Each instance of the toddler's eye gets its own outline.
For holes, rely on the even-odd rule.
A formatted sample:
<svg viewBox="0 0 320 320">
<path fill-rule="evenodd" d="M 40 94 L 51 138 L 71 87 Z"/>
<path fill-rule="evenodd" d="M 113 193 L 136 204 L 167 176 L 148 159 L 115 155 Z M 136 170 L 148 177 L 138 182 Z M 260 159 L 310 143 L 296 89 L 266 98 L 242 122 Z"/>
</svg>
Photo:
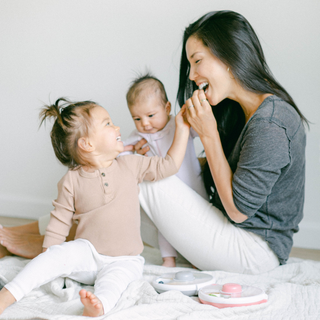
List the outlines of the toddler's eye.
<svg viewBox="0 0 320 320">
<path fill-rule="evenodd" d="M 111 124 L 112 123 L 108 122 L 107 121 L 106 126 L 110 126 Z"/>
<path fill-rule="evenodd" d="M 140 118 L 135 118 L 134 121 L 140 121 Z"/>
</svg>

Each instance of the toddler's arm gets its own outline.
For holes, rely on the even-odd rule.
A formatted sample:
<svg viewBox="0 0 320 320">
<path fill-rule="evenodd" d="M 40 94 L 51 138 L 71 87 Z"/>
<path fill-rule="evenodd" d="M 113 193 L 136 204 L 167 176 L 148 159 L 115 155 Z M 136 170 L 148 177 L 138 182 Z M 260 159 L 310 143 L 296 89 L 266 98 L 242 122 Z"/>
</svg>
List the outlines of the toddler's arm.
<svg viewBox="0 0 320 320">
<path fill-rule="evenodd" d="M 50 220 L 48 226 L 47 226 L 43 244 L 44 248 L 63 243 L 68 235 L 73 222 L 72 218 L 75 210 L 74 207 L 74 199 L 72 189 L 73 189 L 70 177 L 70 170 L 59 182 L 58 185 L 58 195 L 57 199 L 53 203 L 55 209 L 51 213 Z"/>
<path fill-rule="evenodd" d="M 187 146 L 190 131 L 190 127 L 189 123 L 185 120 L 184 116 L 186 108 L 187 107 L 183 106 L 175 118 L 176 126 L 176 128 L 173 142 L 170 148 L 167 153 L 174 161 L 177 168 L 179 169 L 183 161 L 185 154 Z"/>
</svg>

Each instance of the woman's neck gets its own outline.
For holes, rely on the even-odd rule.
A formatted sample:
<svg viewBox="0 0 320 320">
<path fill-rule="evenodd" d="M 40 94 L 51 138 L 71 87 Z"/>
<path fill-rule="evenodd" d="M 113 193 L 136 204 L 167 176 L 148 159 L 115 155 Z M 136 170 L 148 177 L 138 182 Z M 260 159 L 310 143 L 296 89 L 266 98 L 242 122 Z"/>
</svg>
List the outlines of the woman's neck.
<svg viewBox="0 0 320 320">
<path fill-rule="evenodd" d="M 269 93 L 261 94 L 254 93 L 246 90 L 241 87 L 237 92 L 237 96 L 234 100 L 238 102 L 242 108 L 245 115 L 246 124 L 248 121 L 253 115 L 262 103 L 266 98 L 273 95 Z"/>
</svg>

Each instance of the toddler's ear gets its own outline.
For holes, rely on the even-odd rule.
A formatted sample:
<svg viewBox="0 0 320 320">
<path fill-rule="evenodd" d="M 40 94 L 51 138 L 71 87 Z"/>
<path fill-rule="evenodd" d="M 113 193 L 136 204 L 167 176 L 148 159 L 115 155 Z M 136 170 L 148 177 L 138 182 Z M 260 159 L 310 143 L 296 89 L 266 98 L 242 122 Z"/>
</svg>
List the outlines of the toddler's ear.
<svg viewBox="0 0 320 320">
<path fill-rule="evenodd" d="M 171 103 L 168 101 L 166 104 L 165 108 L 166 110 L 167 115 L 169 115 L 171 111 Z"/>
<path fill-rule="evenodd" d="M 85 137 L 80 137 L 82 138 L 78 139 L 78 147 L 82 150 L 86 152 L 92 152 L 94 150 L 94 146 L 91 143 L 89 139 Z"/>
</svg>

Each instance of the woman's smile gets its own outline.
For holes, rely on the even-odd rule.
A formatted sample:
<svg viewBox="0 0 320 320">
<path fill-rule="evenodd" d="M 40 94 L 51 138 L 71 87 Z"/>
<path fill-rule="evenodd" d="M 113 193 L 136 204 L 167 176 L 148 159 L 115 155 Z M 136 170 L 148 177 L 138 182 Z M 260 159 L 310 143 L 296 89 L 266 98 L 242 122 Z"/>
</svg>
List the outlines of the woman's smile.
<svg viewBox="0 0 320 320">
<path fill-rule="evenodd" d="M 199 89 L 203 89 L 210 104 L 212 105 L 216 105 L 226 98 L 231 97 L 231 93 L 234 87 L 234 80 L 231 76 L 227 66 L 219 59 L 214 55 L 212 53 L 208 47 L 204 45 L 202 41 L 192 35 L 186 42 L 186 49 L 187 55 L 190 65 L 189 78 L 196 83 Z"/>
</svg>

